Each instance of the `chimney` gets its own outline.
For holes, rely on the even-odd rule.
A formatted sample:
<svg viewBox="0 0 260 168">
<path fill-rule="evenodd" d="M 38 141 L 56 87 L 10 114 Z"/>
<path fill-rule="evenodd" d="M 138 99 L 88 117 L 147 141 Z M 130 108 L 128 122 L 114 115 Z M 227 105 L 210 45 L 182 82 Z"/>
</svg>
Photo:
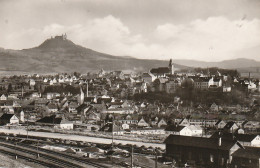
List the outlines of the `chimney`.
<svg viewBox="0 0 260 168">
<path fill-rule="evenodd" d="M 218 146 L 221 146 L 222 140 L 222 138 L 220 136 L 218 139 Z"/>
</svg>

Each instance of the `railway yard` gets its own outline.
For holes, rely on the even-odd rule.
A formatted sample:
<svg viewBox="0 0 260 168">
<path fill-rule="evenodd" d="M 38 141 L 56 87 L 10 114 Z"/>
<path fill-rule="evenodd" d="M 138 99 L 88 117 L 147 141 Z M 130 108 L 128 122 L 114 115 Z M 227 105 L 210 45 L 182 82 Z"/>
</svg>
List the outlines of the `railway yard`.
<svg viewBox="0 0 260 168">
<path fill-rule="evenodd" d="M 89 168 L 130 167 L 131 163 L 131 151 L 133 151 L 134 161 L 134 165 L 137 167 L 144 167 L 142 168 L 154 167 L 155 163 L 155 154 L 155 149 L 160 152 L 157 152 L 158 156 L 164 152 L 163 149 L 150 147 L 140 146 L 129 144 L 124 145 L 119 143 L 109 144 L 96 143 L 79 141 L 66 140 L 58 138 L 45 138 L 34 136 L 19 135 L 13 134 L 1 133 L 0 140 L 0 154 L 7 156 L 10 158 L 18 161 L 20 160 L 24 161 L 20 163 L 33 163 L 33 166 L 28 167 L 50 167 L 65 168 L 67 167 L 72 168 L 76 168 L 85 167 Z M 160 163 L 156 163 L 162 166 L 159 167 L 169 167 Z M 56 148 L 67 149 L 65 150 L 57 150 Z M 114 149 L 112 153 L 111 154 L 111 149 Z M 86 151 L 86 149 L 90 149 L 90 151 Z M 46 146 L 50 147 L 52 148 L 46 148 Z M 101 151 L 94 151 L 98 149 Z"/>
</svg>

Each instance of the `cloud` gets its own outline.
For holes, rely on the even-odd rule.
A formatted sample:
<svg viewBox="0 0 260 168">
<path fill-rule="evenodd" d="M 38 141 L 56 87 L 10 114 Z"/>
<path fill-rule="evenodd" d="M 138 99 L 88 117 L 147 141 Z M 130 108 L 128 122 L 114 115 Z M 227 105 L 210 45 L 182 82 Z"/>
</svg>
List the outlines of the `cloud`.
<svg viewBox="0 0 260 168">
<path fill-rule="evenodd" d="M 70 39 L 77 44 L 102 52 L 117 55 L 134 56 L 139 58 L 160 59 L 167 59 L 171 58 L 176 59 L 193 59 L 211 61 L 233 58 L 237 52 L 245 50 L 259 46 L 260 42 L 260 20 L 256 19 L 249 20 L 245 19 L 235 20 L 230 20 L 224 17 L 210 17 L 204 20 L 200 19 L 194 20 L 184 24 L 165 23 L 157 26 L 151 34 L 135 34 L 118 18 L 111 15 L 99 18 L 89 19 L 79 24 L 68 25 L 56 23 L 50 24 L 40 28 L 22 29 L 13 33 L 1 34 L 0 35 L 4 39 L 0 43 L 3 46 L 7 48 L 29 48 L 41 44 L 46 38 L 64 33 L 67 33 L 69 39 Z"/>
<path fill-rule="evenodd" d="M 165 51 L 171 52 L 176 54 L 177 58 L 191 58 L 209 61 L 212 60 L 222 60 L 228 58 L 233 57 L 236 52 L 240 50 L 251 48 L 260 44 L 260 24 L 260 20 L 256 19 L 250 20 L 235 20 L 231 21 L 224 17 L 211 17 L 205 20 L 195 20 L 187 24 L 178 25 L 174 25 L 169 23 L 162 25 L 157 26 L 155 33 L 155 35 L 159 40 L 163 41 L 167 41 L 168 50 Z"/>
</svg>

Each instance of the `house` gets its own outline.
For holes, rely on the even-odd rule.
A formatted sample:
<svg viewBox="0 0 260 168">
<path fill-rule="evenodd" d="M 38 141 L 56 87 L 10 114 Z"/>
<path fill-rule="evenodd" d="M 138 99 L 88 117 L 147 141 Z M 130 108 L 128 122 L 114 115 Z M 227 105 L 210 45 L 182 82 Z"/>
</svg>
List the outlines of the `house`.
<svg viewBox="0 0 260 168">
<path fill-rule="evenodd" d="M 237 124 L 233 121 L 229 121 L 224 127 L 224 129 L 223 127 L 224 131 L 228 132 L 233 133 L 239 128 Z"/>
<path fill-rule="evenodd" d="M 204 126 L 204 121 L 201 119 L 190 119 L 189 121 L 190 125 L 203 126 Z"/>
<path fill-rule="evenodd" d="M 62 129 L 66 129 L 70 130 L 73 129 L 73 124 L 74 126 L 73 122 L 70 122 L 60 117 L 58 117 L 55 115 L 50 115 L 52 116 L 48 116 L 41 118 L 42 119 L 36 121 L 36 124 L 39 125 L 48 126 L 52 126 Z"/>
<path fill-rule="evenodd" d="M 176 80 L 170 80 L 165 83 L 165 88 L 166 92 L 170 94 L 171 93 L 175 93 L 176 89 L 181 86 L 181 82 L 179 80 L 175 79 Z"/>
<path fill-rule="evenodd" d="M 165 133 L 168 134 L 178 135 L 187 136 L 192 136 L 192 131 L 186 126 L 181 126 L 171 125 L 165 128 Z"/>
<path fill-rule="evenodd" d="M 123 125 L 122 123 L 122 128 L 125 130 L 130 128 L 129 124 L 124 123 Z"/>
<path fill-rule="evenodd" d="M 129 114 L 125 115 L 121 116 L 123 115 L 121 115 L 115 119 L 120 123 L 123 124 L 133 125 L 134 123 L 134 125 L 138 124 L 138 115 L 132 114 Z"/>
<path fill-rule="evenodd" d="M 161 128 L 159 127 L 167 126 L 167 125 L 166 121 L 162 118 L 157 124 L 158 127 Z"/>
<path fill-rule="evenodd" d="M 100 113 L 98 113 L 93 110 L 87 113 L 86 114 L 86 119 L 89 121 L 95 122 L 100 121 L 101 115 L 100 117 Z"/>
<path fill-rule="evenodd" d="M 249 130 L 255 130 L 259 128 L 260 128 L 260 122 L 258 121 L 245 121 L 242 123 L 242 127 L 246 130 L 248 131 Z"/>
<path fill-rule="evenodd" d="M 3 93 L 0 97 L 0 100 L 7 100 L 7 96 L 4 94 Z"/>
<path fill-rule="evenodd" d="M 209 87 L 209 78 L 205 77 L 200 77 L 198 78 L 193 78 L 194 84 L 194 88 L 198 90 L 207 90 Z"/>
<path fill-rule="evenodd" d="M 47 104 L 47 108 L 49 112 L 54 113 L 58 111 L 58 107 L 57 104 L 51 102 Z"/>
<path fill-rule="evenodd" d="M 239 149 L 244 148 L 239 142 L 227 140 L 220 138 L 211 138 L 197 137 L 187 136 L 173 135 L 169 135 L 164 142 L 166 146 L 166 151 L 165 156 L 172 158 L 176 161 L 178 165 L 183 164 L 188 162 L 191 163 L 195 163 L 203 167 L 226 168 L 228 164 L 232 162 L 232 154 Z"/>
<path fill-rule="evenodd" d="M 223 129 L 225 127 L 226 123 L 226 122 L 220 119 L 215 123 L 215 128 L 219 129 Z"/>
<path fill-rule="evenodd" d="M 68 105 L 68 109 L 70 113 L 77 113 L 76 107 L 77 109 L 78 105 L 76 102 L 70 102 Z"/>
<path fill-rule="evenodd" d="M 140 93 L 144 92 L 145 94 L 147 91 L 148 87 L 146 82 L 138 82 L 140 83 L 136 83 L 135 86 L 135 92 Z"/>
<path fill-rule="evenodd" d="M 30 87 L 31 86 L 35 86 L 36 83 L 34 79 L 30 79 L 29 82 Z"/>
<path fill-rule="evenodd" d="M 148 83 L 152 83 L 156 78 L 152 73 L 144 73 L 143 72 L 142 77 L 144 81 L 144 82 Z"/>
<path fill-rule="evenodd" d="M 218 120 L 212 119 L 208 119 L 204 121 L 205 128 L 206 127 L 210 127 L 211 128 L 215 127 L 215 123 L 216 124 Z"/>
<path fill-rule="evenodd" d="M 250 147 L 245 147 L 245 149 L 239 149 L 232 154 L 232 159 L 233 157 L 231 164 L 231 168 L 237 168 L 241 167 L 250 168 L 260 168 L 260 148 Z"/>
<path fill-rule="evenodd" d="M 216 132 L 210 137 L 212 138 L 216 138 L 220 136 L 223 138 L 221 139 L 236 140 L 241 143 L 244 147 L 245 146 L 260 147 L 260 135 L 250 134 L 246 134 L 230 133 L 224 132 L 218 133 L 220 132 Z"/>
<path fill-rule="evenodd" d="M 3 114 L 0 118 L 0 123 L 1 125 L 12 124 L 19 124 L 19 118 L 14 114 L 8 114 L 7 113 Z"/>
<path fill-rule="evenodd" d="M 179 122 L 179 125 L 184 126 L 189 126 L 190 124 L 188 120 L 188 119 L 185 118 L 183 119 Z"/>
<path fill-rule="evenodd" d="M 114 123 L 109 123 L 105 124 L 101 129 L 100 127 L 100 131 L 104 132 L 108 132 L 113 134 L 116 135 L 123 135 L 125 133 L 125 129 L 124 131 L 123 128 L 119 126 Z"/>
<path fill-rule="evenodd" d="M 222 79 L 218 78 L 216 78 L 212 77 L 209 81 L 208 85 L 210 86 L 208 87 L 218 87 L 216 88 L 221 87 L 222 87 Z"/>
<path fill-rule="evenodd" d="M 36 98 L 40 98 L 41 96 L 41 94 L 37 92 L 34 92 L 30 94 L 30 98 L 35 99 Z"/>
<path fill-rule="evenodd" d="M 161 128 L 137 128 L 135 129 L 131 129 L 130 132 L 131 134 L 146 135 L 163 135 L 165 134 L 165 130 Z"/>
<path fill-rule="evenodd" d="M 219 111 L 219 107 L 216 103 L 212 103 L 214 104 L 211 104 L 210 109 L 210 111 L 214 112 L 218 112 Z"/>
<path fill-rule="evenodd" d="M 149 124 L 145 121 L 143 117 L 138 121 L 138 124 L 137 122 L 138 127 L 149 127 Z"/>
<path fill-rule="evenodd" d="M 48 100 L 54 99 L 58 97 L 60 97 L 60 93 L 56 93 L 54 92 L 52 93 L 51 91 L 50 93 L 46 93 L 48 94 L 46 95 Z"/>
<path fill-rule="evenodd" d="M 203 131 L 202 127 L 201 127 L 197 125 L 191 125 L 186 127 L 191 130 L 192 137 L 193 136 L 202 136 L 203 132 Z"/>
</svg>

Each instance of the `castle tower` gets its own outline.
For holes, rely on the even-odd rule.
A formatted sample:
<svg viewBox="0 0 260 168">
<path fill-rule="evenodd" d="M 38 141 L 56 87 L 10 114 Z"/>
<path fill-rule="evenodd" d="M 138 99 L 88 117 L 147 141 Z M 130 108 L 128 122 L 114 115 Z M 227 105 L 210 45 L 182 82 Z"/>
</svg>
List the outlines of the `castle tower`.
<svg viewBox="0 0 260 168">
<path fill-rule="evenodd" d="M 174 65 L 172 61 L 172 59 L 170 59 L 169 66 L 170 72 L 172 76 L 174 73 Z"/>
<path fill-rule="evenodd" d="M 67 39 L 67 36 L 65 32 L 64 36 L 62 33 L 62 39 L 65 40 Z"/>
</svg>

